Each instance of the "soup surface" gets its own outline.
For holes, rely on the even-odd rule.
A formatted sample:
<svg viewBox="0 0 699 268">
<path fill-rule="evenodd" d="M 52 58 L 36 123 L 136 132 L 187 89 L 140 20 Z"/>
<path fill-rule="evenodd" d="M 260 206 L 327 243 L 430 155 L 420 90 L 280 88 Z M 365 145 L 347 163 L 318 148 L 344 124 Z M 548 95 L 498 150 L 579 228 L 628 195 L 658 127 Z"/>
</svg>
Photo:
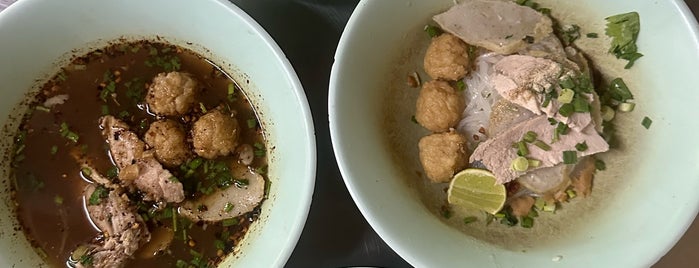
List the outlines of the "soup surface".
<svg viewBox="0 0 699 268">
<path fill-rule="evenodd" d="M 259 217 L 259 205 L 265 197 L 267 160 L 264 135 L 254 110 L 238 83 L 213 63 L 189 50 L 163 43 L 142 41 L 138 42 L 120 42 L 75 59 L 44 85 L 24 118 L 15 141 L 15 156 L 13 161 L 14 191 L 18 217 L 26 234 L 38 251 L 52 266 L 205 267 L 213 267 L 235 249 L 251 223 Z M 126 215 L 124 223 L 118 215 Z"/>
</svg>

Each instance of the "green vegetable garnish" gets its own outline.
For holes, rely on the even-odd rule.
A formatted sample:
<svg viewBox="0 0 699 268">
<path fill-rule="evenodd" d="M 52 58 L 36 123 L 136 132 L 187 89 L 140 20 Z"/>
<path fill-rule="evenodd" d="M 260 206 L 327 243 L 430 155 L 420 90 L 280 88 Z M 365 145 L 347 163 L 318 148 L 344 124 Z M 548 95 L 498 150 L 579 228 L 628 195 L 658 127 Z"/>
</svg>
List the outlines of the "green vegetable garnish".
<svg viewBox="0 0 699 268">
<path fill-rule="evenodd" d="M 234 207 L 234 205 L 228 202 L 225 205 L 223 210 L 225 211 L 223 212 L 230 212 Z"/>
<path fill-rule="evenodd" d="M 79 135 L 69 129 L 67 123 L 63 122 L 60 126 L 60 135 L 75 143 L 79 140 Z"/>
<path fill-rule="evenodd" d="M 528 216 L 525 216 L 521 218 L 521 226 L 524 228 L 532 228 L 533 226 L 533 218 L 532 218 Z"/>
<path fill-rule="evenodd" d="M 652 120 L 648 117 L 647 116 L 645 117 L 644 118 L 641 123 L 643 127 L 644 126 L 648 130 L 652 123 Z"/>
<path fill-rule="evenodd" d="M 638 12 L 628 12 L 630 13 L 619 14 L 606 18 L 607 23 L 607 27 L 605 31 L 606 35 L 612 38 L 611 46 L 609 52 L 613 54 L 618 58 L 627 60 L 628 62 L 624 69 L 631 68 L 636 60 L 643 56 L 643 54 L 637 52 L 638 49 L 636 43 L 637 38 L 640 31 L 640 20 Z"/>
<path fill-rule="evenodd" d="M 463 221 L 465 225 L 466 224 L 469 224 L 477 221 L 478 219 L 477 217 L 473 216 L 467 216 L 469 217 L 465 217 Z"/>
<path fill-rule="evenodd" d="M 614 78 L 610 83 L 608 90 L 609 94 L 611 98 L 620 102 L 625 102 L 630 99 L 634 99 L 632 94 L 625 83 L 622 78 Z"/>
<path fill-rule="evenodd" d="M 458 80 L 460 81 L 456 82 L 457 91 L 464 91 L 466 89 L 466 85 L 463 80 Z"/>
<path fill-rule="evenodd" d="M 538 134 L 532 131 L 528 131 L 528 132 L 524 134 L 522 140 L 528 143 L 532 143 L 532 142 L 536 141 Z"/>
<path fill-rule="evenodd" d="M 511 168 L 516 171 L 523 172 L 528 170 L 529 166 L 529 161 L 526 157 L 520 156 L 513 160 L 511 164 Z"/>
<path fill-rule="evenodd" d="M 558 111 L 559 114 L 565 117 L 569 117 L 571 115 L 575 112 L 575 107 L 573 104 L 569 103 L 562 104 Z"/>
<path fill-rule="evenodd" d="M 602 171 L 606 169 L 606 163 L 603 161 L 599 159 L 595 159 L 595 166 L 596 170 Z"/>
<path fill-rule="evenodd" d="M 52 146 L 50 151 L 51 155 L 55 155 L 58 151 L 58 147 L 55 145 Z"/>
<path fill-rule="evenodd" d="M 540 140 L 535 140 L 537 141 L 533 142 L 534 145 L 545 151 L 547 151 L 551 150 L 551 147 L 547 144 L 544 142 Z"/>
<path fill-rule="evenodd" d="M 575 164 L 577 161 L 577 152 L 575 151 L 563 151 L 563 163 L 566 164 Z"/>
<path fill-rule="evenodd" d="M 584 140 L 582 143 L 580 143 L 576 144 L 575 149 L 576 147 L 576 150 L 580 151 L 584 151 L 588 149 L 588 146 Z"/>
<path fill-rule="evenodd" d="M 89 205 L 99 205 L 103 199 L 107 197 L 109 193 L 108 189 L 100 185 L 98 186 L 97 186 L 93 193 L 91 195 L 88 201 Z"/>
<path fill-rule="evenodd" d="M 251 128 L 255 128 L 257 124 L 257 120 L 253 118 L 251 118 L 247 120 L 247 124 L 248 128 L 253 129 Z"/>
<path fill-rule="evenodd" d="M 236 218 L 228 218 L 230 219 L 226 219 L 222 220 L 222 225 L 223 227 L 227 227 L 235 225 L 239 224 L 238 223 L 238 219 Z"/>
<path fill-rule="evenodd" d="M 439 27 L 431 25 L 426 25 L 424 29 L 424 31 L 431 37 L 429 38 L 433 38 L 440 35 L 442 32 L 442 31 Z"/>
<path fill-rule="evenodd" d="M 596 33 L 589 33 L 585 35 L 589 38 L 598 38 L 598 34 Z"/>
</svg>

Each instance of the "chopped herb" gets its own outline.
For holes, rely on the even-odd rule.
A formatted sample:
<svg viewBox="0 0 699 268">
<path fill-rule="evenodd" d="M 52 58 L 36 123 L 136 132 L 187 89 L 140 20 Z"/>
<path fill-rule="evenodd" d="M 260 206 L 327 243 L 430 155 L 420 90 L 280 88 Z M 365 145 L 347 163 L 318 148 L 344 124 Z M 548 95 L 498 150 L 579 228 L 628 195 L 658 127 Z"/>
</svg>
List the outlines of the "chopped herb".
<svg viewBox="0 0 699 268">
<path fill-rule="evenodd" d="M 533 227 L 534 219 L 528 216 L 525 216 L 521 218 L 521 227 L 526 228 L 531 228 Z"/>
<path fill-rule="evenodd" d="M 58 205 L 62 205 L 64 200 L 63 197 L 62 197 L 58 195 L 57 194 L 54 198 L 54 203 Z"/>
<path fill-rule="evenodd" d="M 532 142 L 536 141 L 537 137 L 538 136 L 536 132 L 530 131 L 528 131 L 528 132 L 524 134 L 522 140 L 528 143 L 532 143 Z"/>
<path fill-rule="evenodd" d="M 519 141 L 521 142 L 517 142 L 517 149 L 518 149 L 517 153 L 520 157 L 525 156 L 529 154 L 529 151 L 527 147 L 525 142 L 523 141 Z"/>
<path fill-rule="evenodd" d="M 559 81 L 559 86 L 564 89 L 571 89 L 575 87 L 575 85 L 574 80 L 570 77 L 568 76 L 563 79 Z"/>
<path fill-rule="evenodd" d="M 572 103 L 574 108 L 574 111 L 580 113 L 585 113 L 590 111 L 590 107 L 589 103 L 583 98 L 581 97 L 578 97 L 574 98 Z"/>
<path fill-rule="evenodd" d="M 634 99 L 632 94 L 625 83 L 622 78 L 616 78 L 611 81 L 608 90 L 611 98 L 620 102 L 625 102 L 630 99 Z"/>
<path fill-rule="evenodd" d="M 576 144 L 575 148 L 577 149 L 575 150 L 582 151 L 580 152 L 585 151 L 588 149 L 588 146 L 584 140 L 582 143 L 580 143 Z"/>
<path fill-rule="evenodd" d="M 565 191 L 569 199 L 575 198 L 577 196 L 576 192 L 572 189 L 569 189 Z"/>
<path fill-rule="evenodd" d="M 158 67 L 162 68 L 166 72 L 178 71 L 181 66 L 181 62 L 180 58 L 174 55 L 167 54 L 160 56 L 153 55 L 147 60 L 143 63 L 148 67 Z"/>
<path fill-rule="evenodd" d="M 551 147 L 547 144 L 544 142 L 540 140 L 537 140 L 533 142 L 534 145 L 541 149 L 545 151 L 550 151 L 551 149 Z"/>
<path fill-rule="evenodd" d="M 63 122 L 60 126 L 60 135 L 75 143 L 79 140 L 79 135 L 69 129 L 67 123 Z"/>
<path fill-rule="evenodd" d="M 568 125 L 565 124 L 561 122 L 558 122 L 558 124 L 554 131 L 553 135 L 553 139 L 552 142 L 555 142 L 559 140 L 560 136 L 561 135 L 565 135 L 568 133 L 569 129 Z"/>
<path fill-rule="evenodd" d="M 560 29 L 559 33 L 564 45 L 567 46 L 571 44 L 580 37 L 580 28 L 577 24 L 574 24 L 570 25 L 564 26 Z"/>
<path fill-rule="evenodd" d="M 539 215 L 537 211 L 535 210 L 537 209 L 532 208 L 529 212 L 527 216 L 528 217 L 535 218 L 533 217 L 538 217 Z"/>
<path fill-rule="evenodd" d="M 231 226 L 239 224 L 238 223 L 238 219 L 236 218 L 229 218 L 221 221 L 223 227 L 227 227 Z"/>
<path fill-rule="evenodd" d="M 572 104 L 570 103 L 566 103 L 562 105 L 561 106 L 558 111 L 558 112 L 561 116 L 568 117 L 574 113 L 575 111 L 575 106 Z"/>
<path fill-rule="evenodd" d="M 529 167 L 533 168 L 537 168 L 541 165 L 541 161 L 540 160 L 532 159 L 528 159 L 528 163 Z"/>
<path fill-rule="evenodd" d="M 83 265 L 90 266 L 93 264 L 93 259 L 92 255 L 84 254 L 86 255 L 82 255 L 79 260 L 79 263 Z"/>
<path fill-rule="evenodd" d="M 596 33 L 588 33 L 587 32 L 586 37 L 591 38 L 598 38 L 598 34 Z"/>
<path fill-rule="evenodd" d="M 154 56 L 158 55 L 158 51 L 157 48 L 153 47 L 150 47 L 149 51 L 149 55 Z"/>
<path fill-rule="evenodd" d="M 125 111 L 121 111 L 118 115 L 120 118 L 125 119 L 129 117 L 130 115 L 130 113 L 128 111 L 124 110 Z"/>
<path fill-rule="evenodd" d="M 58 151 L 58 147 L 55 145 L 52 146 L 50 151 L 51 155 L 55 155 Z"/>
<path fill-rule="evenodd" d="M 606 169 L 606 163 L 603 161 L 599 159 L 595 159 L 595 166 L 596 170 L 602 171 Z"/>
<path fill-rule="evenodd" d="M 649 129 L 652 123 L 652 121 L 649 117 L 645 116 L 641 123 L 642 127 L 643 126 L 647 129 Z"/>
<path fill-rule="evenodd" d="M 125 93 L 127 97 L 131 99 L 134 104 L 140 103 L 144 100 L 146 91 L 145 86 L 145 82 L 141 77 L 137 77 L 123 84 L 127 89 Z"/>
<path fill-rule="evenodd" d="M 109 115 L 109 107 L 106 105 L 102 105 L 101 107 L 102 115 Z"/>
<path fill-rule="evenodd" d="M 506 38 L 504 39 L 509 39 L 514 35 L 508 35 L 504 37 Z"/>
<path fill-rule="evenodd" d="M 533 44 L 535 40 L 534 37 L 528 35 L 523 38 L 523 39 L 526 43 L 531 44 Z"/>
<path fill-rule="evenodd" d="M 91 195 L 89 199 L 89 205 L 99 205 L 103 199 L 107 197 L 109 193 L 108 189 L 100 185 L 99 185 L 95 188 L 94 192 Z"/>
<path fill-rule="evenodd" d="M 619 104 L 620 105 L 616 108 L 621 112 L 629 112 L 633 111 L 635 107 L 635 103 L 629 102 L 626 102 Z"/>
<path fill-rule="evenodd" d="M 225 245 L 224 241 L 217 239 L 215 241 L 214 239 L 214 244 L 216 249 L 219 250 L 225 250 Z"/>
<path fill-rule="evenodd" d="M 430 38 L 433 38 L 440 35 L 442 32 L 442 31 L 439 27 L 431 25 L 427 25 L 424 27 L 424 31 L 428 34 Z"/>
<path fill-rule="evenodd" d="M 577 161 L 577 152 L 575 151 L 563 151 L 563 163 L 566 164 L 575 164 Z"/>
<path fill-rule="evenodd" d="M 619 59 L 624 59 L 628 61 L 625 69 L 631 68 L 636 60 L 643 56 L 643 54 L 637 52 L 638 49 L 636 43 L 637 38 L 640 31 L 640 20 L 639 15 L 636 11 L 612 16 L 606 18 L 607 23 L 605 33 L 608 36 L 612 38 L 611 45 L 609 52 L 615 55 Z"/>
<path fill-rule="evenodd" d="M 254 149 L 255 148 L 254 152 L 253 152 L 256 157 L 264 157 L 266 154 L 266 150 L 264 144 L 257 142 L 256 141 L 253 145 Z"/>
<path fill-rule="evenodd" d="M 173 176 L 172 176 L 168 179 L 171 181 L 175 183 L 180 182 L 180 181 L 177 177 Z"/>
<path fill-rule="evenodd" d="M 557 99 L 558 102 L 566 104 L 572 102 L 575 95 L 575 93 L 572 89 L 568 88 L 563 88 Z"/>
<path fill-rule="evenodd" d="M 477 217 L 473 216 L 468 216 L 463 219 L 464 224 L 469 224 L 477 221 L 478 219 Z"/>
<path fill-rule="evenodd" d="M 551 126 L 552 124 L 552 126 L 557 124 L 558 122 L 553 118 L 548 118 L 548 120 L 550 124 Z"/>
<path fill-rule="evenodd" d="M 81 169 L 81 173 L 85 176 L 89 178 L 92 174 L 92 170 L 86 167 L 85 167 Z"/>
<path fill-rule="evenodd" d="M 176 268 L 189 268 L 186 266 L 188 266 L 187 262 L 186 262 L 182 260 L 177 260 L 176 263 Z"/>
<path fill-rule="evenodd" d="M 109 179 L 114 179 L 118 177 L 119 170 L 118 169 L 116 166 L 112 166 L 107 170 L 106 175 Z"/>
<path fill-rule="evenodd" d="M 228 202 L 225 205 L 223 210 L 225 211 L 223 212 L 230 212 L 234 207 L 234 205 Z"/>
<path fill-rule="evenodd" d="M 452 213 L 451 209 L 447 206 L 442 206 L 441 210 L 441 214 L 444 218 L 449 219 L 450 217 L 451 219 Z"/>
<path fill-rule="evenodd" d="M 511 168 L 515 171 L 522 172 L 527 171 L 529 168 L 529 161 L 526 157 L 520 156 L 513 160 L 511 164 Z"/>
<path fill-rule="evenodd" d="M 236 100 L 235 95 L 235 88 L 234 84 L 230 83 L 231 84 L 228 84 L 227 92 L 227 96 L 228 100 L 232 102 Z"/>
<path fill-rule="evenodd" d="M 203 113 L 207 113 L 207 109 L 203 103 L 201 101 L 199 104 L 200 108 Z"/>
<path fill-rule="evenodd" d="M 116 85 L 115 81 L 108 81 L 107 83 L 106 81 L 106 86 L 101 90 L 100 95 L 100 99 L 104 102 L 106 102 L 108 97 L 115 93 L 116 93 Z"/>
<path fill-rule="evenodd" d="M 248 128 L 250 128 L 251 129 L 256 127 L 257 125 L 257 120 L 255 118 L 251 118 L 247 120 L 247 124 Z"/>
<path fill-rule="evenodd" d="M 466 89 L 466 85 L 463 80 L 458 80 L 460 81 L 456 82 L 457 91 L 464 91 Z"/>
<path fill-rule="evenodd" d="M 504 211 L 503 209 L 502 219 L 501 217 L 500 223 L 503 224 L 510 226 L 515 226 L 518 222 L 518 221 L 517 217 L 511 214 L 510 209 L 505 209 Z"/>
</svg>

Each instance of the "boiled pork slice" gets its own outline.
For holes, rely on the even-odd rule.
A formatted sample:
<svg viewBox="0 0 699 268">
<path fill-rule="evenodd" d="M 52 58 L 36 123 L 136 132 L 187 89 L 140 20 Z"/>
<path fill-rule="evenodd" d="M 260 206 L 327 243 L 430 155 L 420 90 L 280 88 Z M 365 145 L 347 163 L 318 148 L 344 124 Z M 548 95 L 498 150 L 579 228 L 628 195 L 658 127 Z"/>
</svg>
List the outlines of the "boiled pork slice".
<svg viewBox="0 0 699 268">
<path fill-rule="evenodd" d="M 124 267 L 126 263 L 138 249 L 143 244 L 150 240 L 150 234 L 145 223 L 141 217 L 137 212 L 136 207 L 132 206 L 127 196 L 121 190 L 110 190 L 106 197 L 100 200 L 99 204 L 91 204 L 87 201 L 87 211 L 91 220 L 94 224 L 102 233 L 101 237 L 87 246 L 86 254 L 92 259 L 90 267 Z M 84 195 L 85 199 L 89 201 L 96 188 L 95 186 L 91 185 L 86 188 Z M 78 263 L 77 267 L 83 267 L 83 264 Z"/>
<path fill-rule="evenodd" d="M 442 29 L 460 38 L 468 44 L 479 46 L 501 54 L 511 54 L 523 49 L 530 42 L 536 42 L 552 34 L 552 22 L 550 18 L 528 7 L 522 6 L 510 1 L 474 0 L 466 0 L 454 6 L 447 11 L 433 17 L 434 21 L 438 23 Z"/>
<path fill-rule="evenodd" d="M 528 146 L 529 152 L 528 159 L 541 160 L 540 166 L 527 170 L 531 171 L 542 168 L 549 167 L 562 163 L 562 156 L 564 151 L 577 151 L 574 146 L 579 143 L 584 142 L 588 145 L 588 150 L 576 153 L 580 157 L 606 151 L 610 148 L 605 140 L 596 132 L 594 126 L 589 126 L 580 132 L 571 129 L 566 135 L 561 135 L 558 141 L 551 143 L 551 139 L 556 127 L 551 125 L 547 116 L 541 115 L 520 123 L 505 131 L 504 131 L 480 144 L 474 151 L 469 160 L 473 162 L 479 161 L 495 175 L 498 183 L 505 183 L 513 180 L 527 173 L 528 172 L 519 172 L 512 169 L 511 164 L 514 159 L 518 157 L 516 149 L 512 147 L 513 144 L 522 140 L 523 135 L 529 131 L 537 133 L 539 139 L 547 143 L 551 148 L 548 152 L 531 144 Z"/>
</svg>

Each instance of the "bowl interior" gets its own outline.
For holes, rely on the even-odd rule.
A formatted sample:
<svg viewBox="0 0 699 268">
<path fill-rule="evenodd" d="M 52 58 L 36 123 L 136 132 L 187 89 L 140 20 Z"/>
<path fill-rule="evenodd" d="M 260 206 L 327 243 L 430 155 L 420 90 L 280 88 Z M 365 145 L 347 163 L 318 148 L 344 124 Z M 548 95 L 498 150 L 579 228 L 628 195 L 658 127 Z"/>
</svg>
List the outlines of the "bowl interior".
<svg viewBox="0 0 699 268">
<path fill-rule="evenodd" d="M 84 0 L 65 2 L 42 0 L 22 0 L 0 13 L 0 62 L 7 63 L 0 66 L 0 83 L 4 96 L 0 101 L 0 117 L 9 128 L 4 129 L 0 149 L 3 154 L 9 152 L 18 117 L 26 107 L 19 104 L 31 89 L 35 90 L 74 55 L 81 55 L 117 39 L 159 39 L 191 49 L 211 60 L 229 72 L 243 87 L 260 116 L 270 150 L 269 175 L 271 187 L 268 199 L 263 203 L 261 217 L 253 224 L 235 253 L 225 260 L 220 266 L 263 267 L 282 267 L 289 257 L 300 235 L 310 206 L 315 174 L 315 140 L 310 112 L 303 90 L 291 65 L 271 37 L 251 18 L 238 8 L 226 1 L 199 1 L 195 4 L 189 1 L 98 1 Z M 3 231 L 0 236 L 0 266 L 9 267 L 17 265 L 38 267 L 42 261 L 28 243 L 22 231 L 11 231 L 17 224 L 12 210 L 10 190 L 0 191 L 0 227 Z M 2 163 L 2 188 L 9 189 L 9 163 Z"/>
<path fill-rule="evenodd" d="M 424 179 L 415 173 L 421 171 L 417 158 L 417 139 L 427 133 L 410 121 L 418 90 L 407 87 L 405 78 L 413 71 L 420 71 L 428 39 L 422 29 L 434 14 L 446 10 L 454 1 L 396 1 L 362 1 L 353 14 L 341 38 L 332 72 L 329 104 L 331 133 L 337 159 L 346 184 L 363 214 L 381 237 L 400 255 L 416 267 L 430 267 L 458 263 L 469 263 L 476 267 L 547 266 L 556 260 L 567 267 L 578 267 L 596 264 L 623 266 L 648 266 L 664 255 L 679 238 L 697 213 L 699 202 L 692 190 L 699 186 L 698 156 L 695 145 L 691 132 L 699 127 L 689 108 L 699 95 L 691 89 L 699 80 L 690 73 L 699 66 L 696 22 L 682 1 L 638 1 L 623 4 L 592 0 L 582 2 L 536 1 L 553 9 L 554 15 L 567 24 L 574 23 L 582 27 L 582 37 L 577 44 L 607 77 L 623 77 L 636 97 L 637 106 L 634 112 L 623 115 L 619 130 L 622 146 L 606 156 L 608 170 L 598 174 L 591 197 L 566 204 L 559 213 L 537 220 L 535 229 L 509 228 L 499 226 L 458 228 L 437 216 L 438 208 L 425 192 Z M 636 10 L 641 16 L 641 33 L 637 42 L 643 56 L 631 70 L 623 70 L 624 63 L 607 54 L 609 39 L 604 36 L 604 17 Z M 646 115 L 654 121 L 649 131 L 639 124 Z M 587 32 L 596 32 L 601 37 L 593 40 L 583 37 Z M 620 257 L 633 253 L 635 258 Z"/>
</svg>

